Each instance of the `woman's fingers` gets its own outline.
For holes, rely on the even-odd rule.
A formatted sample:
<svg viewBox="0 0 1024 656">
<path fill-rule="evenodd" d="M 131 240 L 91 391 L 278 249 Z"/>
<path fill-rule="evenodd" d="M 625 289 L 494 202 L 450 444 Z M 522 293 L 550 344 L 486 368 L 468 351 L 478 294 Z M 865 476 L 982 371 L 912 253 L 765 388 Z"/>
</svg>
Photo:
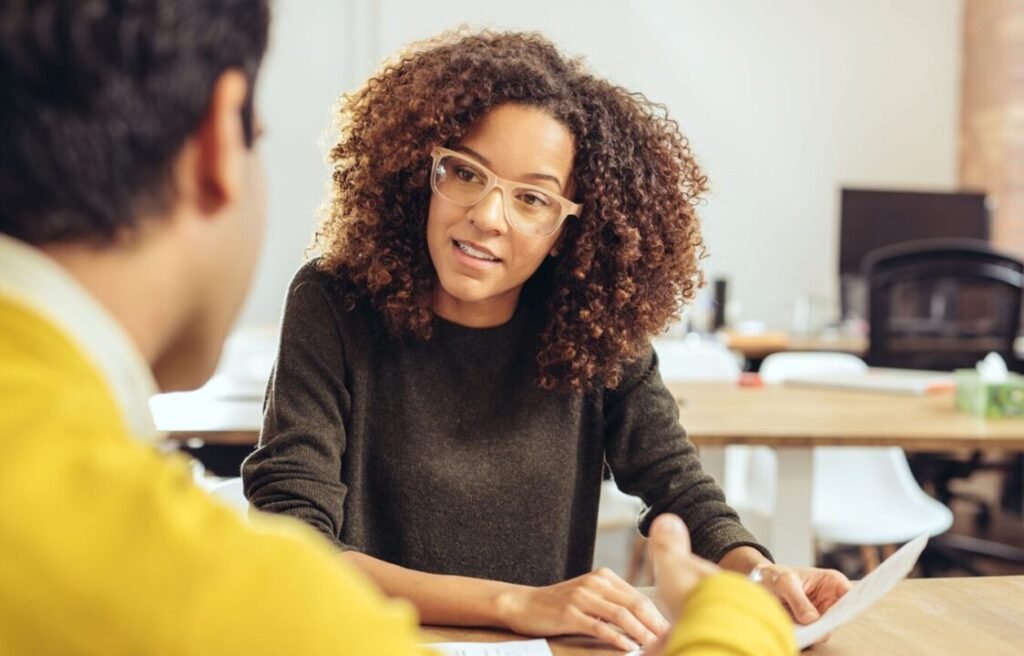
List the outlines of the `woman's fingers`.
<svg viewBox="0 0 1024 656">
<path fill-rule="evenodd" d="M 624 606 L 597 595 L 590 594 L 582 597 L 577 607 L 585 613 L 615 627 L 639 645 L 645 645 L 651 643 L 657 638 L 657 634 L 647 627 L 637 616 L 633 611 Z"/>
<path fill-rule="evenodd" d="M 623 649 L 634 649 L 639 645 L 648 645 L 667 632 L 669 625 L 651 601 L 610 570 L 603 568 L 568 581 L 540 588 L 518 588 L 508 599 L 504 625 L 511 630 L 528 635 L 556 635 L 579 633 L 595 637 Z"/>
<path fill-rule="evenodd" d="M 572 628 L 571 632 L 590 636 L 612 645 L 624 651 L 632 651 L 638 649 L 639 645 L 611 625 L 594 616 L 574 608 L 570 613 Z"/>
<path fill-rule="evenodd" d="M 764 567 L 762 574 L 763 581 L 771 592 L 784 602 L 796 622 L 804 625 L 819 619 L 820 614 L 808 597 L 800 577 L 792 570 L 777 566 Z"/>
<path fill-rule="evenodd" d="M 623 579 L 610 570 L 603 568 L 593 573 L 607 583 L 608 587 L 603 593 L 606 599 L 628 611 L 656 636 L 664 635 L 670 628 L 669 623 L 651 600 Z"/>
</svg>

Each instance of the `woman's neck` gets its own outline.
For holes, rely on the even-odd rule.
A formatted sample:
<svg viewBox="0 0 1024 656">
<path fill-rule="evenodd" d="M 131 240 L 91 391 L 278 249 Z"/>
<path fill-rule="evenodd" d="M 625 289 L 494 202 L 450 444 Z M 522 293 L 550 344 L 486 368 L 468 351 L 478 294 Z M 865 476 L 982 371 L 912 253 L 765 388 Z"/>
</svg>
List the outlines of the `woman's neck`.
<svg viewBox="0 0 1024 656">
<path fill-rule="evenodd" d="M 515 313 L 520 294 L 521 288 L 511 290 L 501 295 L 477 301 L 466 301 L 455 297 L 445 291 L 439 285 L 434 297 L 432 309 L 436 315 L 449 322 L 471 328 L 488 328 L 502 325 L 511 320 Z"/>
</svg>

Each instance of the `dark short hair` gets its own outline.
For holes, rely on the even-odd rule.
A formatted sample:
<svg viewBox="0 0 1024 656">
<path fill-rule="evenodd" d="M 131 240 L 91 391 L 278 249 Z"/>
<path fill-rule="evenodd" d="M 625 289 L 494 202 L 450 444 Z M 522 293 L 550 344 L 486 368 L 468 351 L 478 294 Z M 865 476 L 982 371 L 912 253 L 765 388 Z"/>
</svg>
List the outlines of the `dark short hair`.
<svg viewBox="0 0 1024 656">
<path fill-rule="evenodd" d="M 108 243 L 123 229 L 134 227 L 143 213 L 164 210 L 172 198 L 169 175 L 172 162 L 205 114 L 215 82 L 228 68 L 242 71 L 251 84 L 242 119 L 248 142 L 252 139 L 252 88 L 268 39 L 269 9 L 267 0 L 0 0 L 0 232 L 32 244 L 77 241 Z"/>
</svg>

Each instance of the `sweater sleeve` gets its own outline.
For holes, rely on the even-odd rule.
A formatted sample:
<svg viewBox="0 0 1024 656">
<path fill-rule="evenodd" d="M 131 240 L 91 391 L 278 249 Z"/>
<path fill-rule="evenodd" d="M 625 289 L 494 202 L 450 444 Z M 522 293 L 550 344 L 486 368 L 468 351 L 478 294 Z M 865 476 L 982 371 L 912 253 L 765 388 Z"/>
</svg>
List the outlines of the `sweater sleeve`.
<svg viewBox="0 0 1024 656">
<path fill-rule="evenodd" d="M 716 563 L 729 551 L 740 546 L 752 546 L 770 558 L 770 554 L 740 523 L 737 513 L 726 503 L 723 492 L 711 476 L 703 471 L 696 449 L 681 426 L 676 401 L 661 379 L 654 350 L 649 347 L 644 357 L 627 367 L 622 382 L 615 390 L 605 390 L 604 406 L 606 459 L 620 489 L 641 498 L 647 507 L 641 518 L 639 528 L 645 536 L 653 519 L 664 512 L 672 512 L 683 518 L 690 532 L 695 553 Z"/>
<path fill-rule="evenodd" d="M 341 548 L 350 548 L 340 541 L 347 487 L 341 480 L 342 459 L 346 448 L 345 414 L 350 405 L 350 396 L 345 384 L 345 361 L 341 336 L 320 274 L 309 263 L 299 270 L 291 284 L 286 303 L 277 358 L 265 400 L 263 425 L 258 448 L 242 465 L 245 493 L 252 506 L 262 511 L 292 516 L 310 524 Z"/>
<path fill-rule="evenodd" d="M 688 599 L 685 608 L 670 637 L 664 652 L 665 656 L 776 656 L 797 654 L 795 635 L 790 620 L 778 602 L 766 590 L 733 573 L 723 572 L 703 581 Z"/>
<path fill-rule="evenodd" d="M 205 585 L 198 585 L 191 605 L 179 611 L 184 616 L 178 636 L 182 647 L 167 653 L 199 654 L 234 653 L 252 656 L 275 654 L 389 656 L 426 656 L 435 653 L 422 646 L 414 608 L 406 602 L 386 599 L 362 573 L 341 560 L 331 547 L 306 527 L 281 518 L 256 513 L 245 526 L 232 517 L 223 519 L 203 535 L 209 555 L 198 560 L 207 567 Z M 192 510 L 201 512 L 196 502 Z"/>
</svg>

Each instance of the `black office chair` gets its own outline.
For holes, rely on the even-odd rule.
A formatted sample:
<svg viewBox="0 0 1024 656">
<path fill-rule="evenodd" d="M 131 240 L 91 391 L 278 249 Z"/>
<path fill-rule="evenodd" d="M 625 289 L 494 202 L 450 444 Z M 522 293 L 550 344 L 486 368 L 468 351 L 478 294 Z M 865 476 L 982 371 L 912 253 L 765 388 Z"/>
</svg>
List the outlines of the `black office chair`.
<svg viewBox="0 0 1024 656">
<path fill-rule="evenodd" d="M 1010 255 L 994 250 L 987 242 L 957 239 L 912 241 L 871 251 L 863 262 L 868 287 L 870 332 L 869 365 L 903 368 L 948 370 L 972 366 L 989 352 L 997 352 L 1012 366 L 1017 366 L 1014 345 L 1020 326 L 1022 283 L 1024 279 L 1024 263 Z"/>
<path fill-rule="evenodd" d="M 1013 345 L 1020 329 L 1024 262 L 994 249 L 985 241 L 955 239 L 914 241 L 874 250 L 864 260 L 863 269 L 868 288 L 870 337 L 868 363 L 873 366 L 939 370 L 971 368 L 989 352 L 999 353 L 1013 370 L 1020 367 Z M 908 455 L 911 467 L 922 486 L 948 506 L 955 497 L 975 504 L 974 524 L 981 532 L 987 528 L 991 512 L 985 499 L 952 491 L 951 482 L 985 468 L 1012 472 L 1012 462 L 989 462 L 980 451 L 966 459 L 943 453 L 918 453 Z M 1024 552 L 973 548 L 979 545 L 957 545 L 958 549 L 1014 560 L 1024 557 Z M 973 570 L 969 562 L 964 561 L 960 568 Z"/>
</svg>

